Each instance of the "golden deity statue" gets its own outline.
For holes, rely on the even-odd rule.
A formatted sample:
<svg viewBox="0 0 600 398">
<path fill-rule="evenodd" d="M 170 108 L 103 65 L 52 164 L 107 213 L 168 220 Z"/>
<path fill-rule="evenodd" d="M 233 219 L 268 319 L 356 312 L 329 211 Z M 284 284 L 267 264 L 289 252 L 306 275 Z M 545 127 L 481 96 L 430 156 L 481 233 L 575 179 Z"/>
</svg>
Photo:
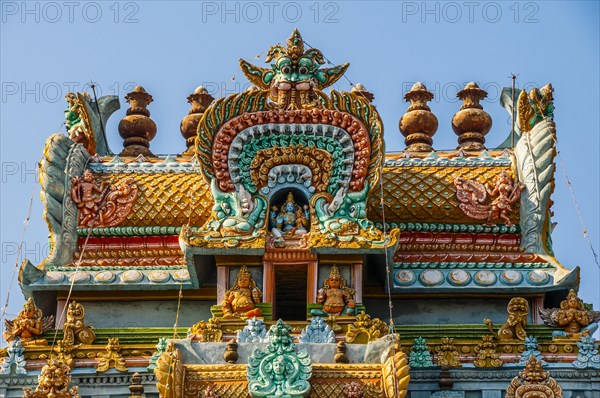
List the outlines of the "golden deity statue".
<svg viewBox="0 0 600 398">
<path fill-rule="evenodd" d="M 332 266 L 329 277 L 325 279 L 323 288 L 319 289 L 317 296 L 317 304 L 323 304 L 323 310 L 314 309 L 310 311 L 312 316 L 334 316 L 347 315 L 351 316 L 355 315 L 355 290 L 347 286 L 345 280 L 341 275 L 337 266 Z"/>
<path fill-rule="evenodd" d="M 41 310 L 37 308 L 32 298 L 29 298 L 15 320 L 5 320 L 5 331 L 3 336 L 7 342 L 13 341 L 18 337 L 23 345 L 46 345 L 49 343 L 44 339 L 35 339 L 51 328 L 54 320 L 53 316 L 43 318 Z"/>
<path fill-rule="evenodd" d="M 577 295 L 575 291 L 571 289 L 568 294 L 566 299 L 560 303 L 560 308 L 548 309 L 540 309 L 540 314 L 545 323 L 549 326 L 554 327 L 562 327 L 565 331 L 553 331 L 553 337 L 565 337 L 571 339 L 578 339 L 582 336 L 592 335 L 597 330 L 600 319 L 600 311 L 594 311 L 586 309 L 582 301 Z"/>
<path fill-rule="evenodd" d="M 249 318 L 262 316 L 262 310 L 255 305 L 261 302 L 262 295 L 246 266 L 242 266 L 239 272 L 233 287 L 226 292 L 224 299 L 221 305 L 223 310 L 223 317 L 226 318 L 238 317 Z"/>
</svg>

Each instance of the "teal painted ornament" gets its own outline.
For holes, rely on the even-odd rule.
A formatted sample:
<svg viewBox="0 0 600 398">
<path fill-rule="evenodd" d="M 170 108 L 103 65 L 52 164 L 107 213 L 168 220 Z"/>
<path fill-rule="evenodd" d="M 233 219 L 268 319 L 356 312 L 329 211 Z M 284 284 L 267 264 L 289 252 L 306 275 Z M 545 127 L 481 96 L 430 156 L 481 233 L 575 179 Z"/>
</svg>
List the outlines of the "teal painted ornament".
<svg viewBox="0 0 600 398">
<path fill-rule="evenodd" d="M 525 351 L 521 355 L 520 360 L 518 364 L 520 366 L 525 366 L 531 357 L 535 356 L 538 362 L 543 366 L 547 365 L 542 356 L 538 346 L 538 341 L 536 337 L 532 336 L 527 336 L 524 343 Z"/>
<path fill-rule="evenodd" d="M 595 342 L 592 336 L 583 336 L 577 344 L 579 348 L 577 358 L 573 363 L 574 368 L 582 369 L 589 368 L 600 369 L 600 355 L 598 351 L 599 344 Z"/>
<path fill-rule="evenodd" d="M 23 376 L 27 374 L 26 368 L 26 361 L 24 355 L 24 349 L 20 340 L 17 338 L 9 343 L 6 351 L 7 355 L 2 363 L 0 363 L 0 375 L 10 375 L 14 366 L 14 371 L 15 375 L 19 376 Z"/>
<path fill-rule="evenodd" d="M 163 338 L 159 338 L 157 345 L 155 347 L 157 351 L 153 354 L 149 361 L 149 364 L 147 368 L 148 371 L 154 371 L 157 365 L 157 362 L 160 356 L 166 351 L 167 345 L 167 338 L 165 337 L 161 337 Z"/>
<path fill-rule="evenodd" d="M 312 317 L 309 324 L 303 329 L 299 338 L 299 342 L 304 343 L 335 343 L 335 335 L 329 326 L 322 317 Z"/>
<path fill-rule="evenodd" d="M 254 317 L 251 319 L 246 320 L 246 326 L 241 330 L 237 330 L 237 341 L 240 343 L 257 343 L 270 341 L 268 340 L 265 324 L 261 319 Z"/>
<path fill-rule="evenodd" d="M 429 367 L 434 366 L 429 348 L 428 347 L 425 339 L 421 337 L 417 337 L 411 349 L 409 357 L 409 363 L 412 368 L 418 368 Z"/>
<path fill-rule="evenodd" d="M 310 394 L 311 387 L 308 381 L 312 375 L 311 359 L 306 350 L 295 351 L 295 347 L 291 334 L 291 326 L 285 325 L 281 319 L 269 329 L 269 334 L 271 341 L 267 347 L 266 352 L 256 348 L 248 361 L 247 374 L 249 392 L 252 398 L 304 398 Z"/>
</svg>

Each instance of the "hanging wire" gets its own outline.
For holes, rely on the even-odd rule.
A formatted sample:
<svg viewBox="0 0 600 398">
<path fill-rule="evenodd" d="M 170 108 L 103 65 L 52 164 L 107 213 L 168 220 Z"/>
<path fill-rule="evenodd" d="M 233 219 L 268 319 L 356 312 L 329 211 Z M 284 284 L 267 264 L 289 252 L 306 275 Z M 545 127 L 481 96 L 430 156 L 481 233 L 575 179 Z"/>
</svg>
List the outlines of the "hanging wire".
<svg viewBox="0 0 600 398">
<path fill-rule="evenodd" d="M 181 302 L 183 295 L 183 290 L 182 292 L 183 284 L 183 279 L 181 279 L 180 283 L 180 287 L 178 297 L 178 301 L 176 315 L 175 322 L 173 328 L 173 339 L 178 339 L 179 335 L 177 330 L 178 326 L 179 315 L 181 306 Z"/>
<path fill-rule="evenodd" d="M 24 242 L 25 234 L 29 224 L 30 220 L 33 202 L 34 194 L 35 196 L 36 186 L 38 181 L 34 177 L 34 181 L 26 215 L 25 219 L 23 223 L 24 225 L 21 237 L 16 256 L 14 269 L 11 277 L 11 281 L 8 288 L 5 303 L 1 310 L 2 312 L 0 316 L 0 324 L 3 325 L 2 321 L 6 315 L 13 316 L 17 316 L 7 312 L 11 293 L 15 278 L 16 275 L 19 268 L 20 260 L 22 249 Z M 65 124 L 64 120 L 58 125 L 57 131 L 59 131 Z M 39 162 L 36 165 L 36 176 L 39 169 Z"/>
<path fill-rule="evenodd" d="M 232 83 L 237 80 L 237 75 L 239 72 L 239 70 L 236 70 L 228 81 L 224 86 L 222 84 L 220 87 L 219 93 L 219 97 L 223 97 L 223 91 L 226 86 Z M 274 46 L 270 46 L 269 48 L 264 50 L 258 54 L 251 58 L 257 60 L 261 58 L 264 53 L 269 51 L 269 49 Z M 280 45 L 284 42 L 282 41 L 281 41 L 274 45 L 275 46 Z"/>
<path fill-rule="evenodd" d="M 396 337 L 395 328 L 393 318 L 393 304 L 391 292 L 391 272 L 389 264 L 389 257 L 387 248 L 384 249 L 385 257 L 388 299 L 389 313 L 389 327 L 390 333 L 395 339 Z M 382 220 L 384 240 L 387 240 L 387 229 L 385 213 L 383 182 L 383 161 L 380 167 L 380 176 L 379 180 L 380 186 L 380 192 L 382 212 Z M 396 354 L 395 342 L 391 348 L 391 353 L 394 382 L 394 394 L 398 396 L 398 386 L 397 371 L 395 362 L 393 359 Z M 348 82 L 353 88 L 355 85 L 345 73 L 343 76 Z M 332 66 L 336 65 L 328 58 L 323 55 L 323 57 L 328 64 Z M 308 47 L 315 49 L 305 39 L 304 42 Z M 361 92 L 356 91 L 361 95 L 369 102 L 371 101 Z"/>
<path fill-rule="evenodd" d="M 579 219 L 582 230 L 582 235 L 587 241 L 595 263 L 598 270 L 598 284 L 600 287 L 600 264 L 598 255 L 595 249 L 584 220 L 584 218 L 579 204 L 576 198 L 574 190 L 571 182 L 567 174 L 566 166 L 563 161 L 559 151 L 557 151 L 557 156 L 559 165 L 560 165 L 564 180 L 568 188 Z M 599 294 L 598 298 L 600 303 L 600 291 L 597 293 Z M 557 141 L 555 138 L 555 145 Z"/>
<path fill-rule="evenodd" d="M 24 224 L 19 243 L 14 266 L 4 306 L 2 308 L 2 313 L 0 317 L 0 323 L 7 314 L 7 311 L 10 299 L 11 291 L 14 283 L 15 277 L 19 268 L 21 255 L 24 242 L 25 235 L 29 225 L 31 214 L 33 201 L 36 189 L 37 183 L 35 177 L 29 201 L 25 219 L 23 223 Z M 36 174 L 39 167 L 39 163 L 36 166 Z"/>
</svg>

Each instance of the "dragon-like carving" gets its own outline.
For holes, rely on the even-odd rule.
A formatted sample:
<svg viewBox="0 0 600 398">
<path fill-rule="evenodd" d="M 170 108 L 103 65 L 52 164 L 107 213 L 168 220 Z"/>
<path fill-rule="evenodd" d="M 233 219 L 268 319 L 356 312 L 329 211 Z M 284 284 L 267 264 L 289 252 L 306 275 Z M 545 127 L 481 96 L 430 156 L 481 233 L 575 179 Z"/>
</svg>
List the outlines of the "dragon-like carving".
<svg viewBox="0 0 600 398">
<path fill-rule="evenodd" d="M 537 123 L 547 118 L 553 119 L 554 113 L 553 95 L 554 89 L 550 83 L 540 89 L 534 88 L 527 94 L 526 90 L 522 90 L 519 96 L 518 103 L 518 118 L 520 127 L 523 132 L 530 132 Z"/>
<path fill-rule="evenodd" d="M 329 246 L 333 245 L 353 248 L 385 248 L 395 243 L 399 231 L 395 230 L 385 234 L 380 230 L 367 218 L 366 203 L 369 187 L 367 184 L 361 192 L 347 192 L 345 187 L 340 188 L 334 197 L 326 193 L 314 195 L 311 201 L 311 207 L 315 210 L 316 217 L 311 218 L 312 222 L 311 233 L 309 238 L 310 246 L 314 248 Z"/>
<path fill-rule="evenodd" d="M 211 218 L 200 230 L 194 231 L 188 226 L 182 227 L 180 238 L 184 241 L 194 246 L 205 247 L 215 246 L 220 248 L 224 245 L 228 247 L 264 247 L 266 231 L 266 218 L 267 200 L 261 195 L 250 196 L 243 188 L 238 192 L 228 193 L 223 192 L 217 187 L 216 180 L 211 181 L 211 190 L 215 203 L 212 210 Z"/>
<path fill-rule="evenodd" d="M 382 369 L 382 375 L 385 394 L 385 398 L 403 398 L 407 395 L 410 378 L 409 372 L 410 368 L 408 359 L 405 353 L 401 351 L 399 344 L 394 343 L 394 349 L 390 351 L 389 356 L 385 362 Z"/>
<path fill-rule="evenodd" d="M 334 84 L 345 72 L 349 65 L 345 64 L 328 68 L 320 68 L 325 62 L 323 55 L 320 50 L 312 48 L 305 50 L 304 42 L 298 30 L 294 30 L 288 39 L 286 48 L 279 45 L 272 46 L 267 53 L 266 62 L 274 61 L 270 69 L 257 67 L 244 60 L 240 60 L 241 69 L 250 82 L 262 90 L 269 90 L 269 97 L 280 109 L 310 109 L 321 105 L 321 99 L 325 95 L 320 91 Z"/>
<path fill-rule="evenodd" d="M 550 198 L 555 186 L 554 175 L 555 168 L 554 159 L 556 155 L 556 128 L 552 120 L 554 107 L 552 103 L 552 89 L 550 84 L 540 91 L 532 89 L 530 96 L 538 99 L 529 103 L 525 94 L 521 93 L 519 104 L 519 118 L 523 132 L 515 148 L 516 166 L 518 173 L 518 180 L 526 186 L 525 194 L 521 196 L 520 217 L 521 236 L 522 234 L 521 247 L 528 252 L 552 255 L 550 232 L 550 210 L 551 202 Z"/>
</svg>

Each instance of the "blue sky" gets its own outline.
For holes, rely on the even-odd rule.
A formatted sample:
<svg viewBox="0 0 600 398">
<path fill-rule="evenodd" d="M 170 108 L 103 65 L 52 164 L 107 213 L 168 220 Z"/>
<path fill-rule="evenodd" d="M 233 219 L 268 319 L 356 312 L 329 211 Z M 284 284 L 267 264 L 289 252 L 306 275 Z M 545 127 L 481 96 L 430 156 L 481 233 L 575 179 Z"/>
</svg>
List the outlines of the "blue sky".
<svg viewBox="0 0 600 398">
<path fill-rule="evenodd" d="M 595 249 L 599 250 L 599 108 L 600 89 L 599 8 L 598 1 L 448 2 L 377 1 L 271 2 L 112 1 L 40 2 L 3 1 L 1 5 L 0 78 L 1 83 L 0 148 L 2 170 L 0 223 L 2 250 L 0 306 L 4 305 L 16 259 L 16 253 L 31 192 L 35 189 L 31 220 L 25 236 L 24 254 L 37 264 L 47 255 L 47 228 L 43 220 L 34 169 L 41 156 L 46 137 L 62 128 L 65 94 L 69 89 L 83 91 L 87 82 L 95 81 L 101 94 L 118 94 L 123 106 L 108 122 L 107 135 L 112 149 L 119 152 L 123 144 L 116 127 L 126 108 L 123 97 L 136 84 L 142 84 L 155 98 L 149 108 L 159 131 L 150 145 L 155 154 L 180 153 L 185 146 L 178 124 L 189 108 L 185 98 L 201 83 L 216 97 L 244 89 L 248 85 L 238 67 L 239 57 L 263 66 L 265 49 L 286 39 L 294 27 L 298 27 L 307 43 L 319 49 L 335 64 L 351 62 L 346 76 L 354 83 L 361 82 L 375 94 L 375 102 L 384 121 L 387 151 L 399 151 L 405 147 L 397 126 L 408 105 L 401 98 L 415 81 L 423 81 L 436 97 L 430 105 L 441 124 L 434 138 L 435 149 L 456 148 L 456 138 L 449 124 L 460 105 L 454 94 L 469 81 L 475 81 L 490 93 L 483 105 L 493 118 L 493 127 L 486 140 L 490 148 L 503 142 L 511 126 L 508 114 L 498 105 L 499 88 L 510 85 L 510 72 L 518 73 L 517 86 L 530 88 L 551 82 L 554 87 L 559 150 Z M 553 208 L 558 225 L 553 234 L 556 256 L 567 268 L 582 267 L 581 297 L 598 309 L 600 276 L 563 177 L 563 169 L 558 164 Z M 13 281 L 8 312 L 16 315 L 23 302 L 22 293 Z M 341 79 L 335 89 L 350 89 L 349 81 Z"/>
</svg>

